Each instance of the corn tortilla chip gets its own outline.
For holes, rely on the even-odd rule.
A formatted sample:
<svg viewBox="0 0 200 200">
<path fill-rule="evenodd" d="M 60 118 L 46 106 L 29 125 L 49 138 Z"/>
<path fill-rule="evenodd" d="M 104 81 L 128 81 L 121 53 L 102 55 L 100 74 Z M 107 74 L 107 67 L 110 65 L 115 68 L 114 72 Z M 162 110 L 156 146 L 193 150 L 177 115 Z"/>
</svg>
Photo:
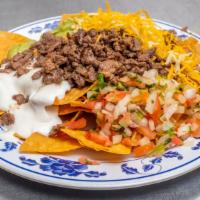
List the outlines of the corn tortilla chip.
<svg viewBox="0 0 200 200">
<path fill-rule="evenodd" d="M 77 107 L 73 107 L 69 105 L 63 105 L 59 106 L 58 114 L 60 115 L 60 116 L 69 114 L 80 111 L 91 112 L 89 110 Z"/>
<path fill-rule="evenodd" d="M 70 91 L 65 94 L 64 98 L 60 100 L 56 98 L 54 102 L 54 105 L 62 105 L 69 104 L 73 101 L 74 101 L 78 99 L 84 95 L 93 88 L 96 84 L 96 82 L 94 82 L 91 86 L 83 88 L 83 89 L 74 88 L 70 90 Z"/>
<path fill-rule="evenodd" d="M 44 136 L 38 133 L 33 133 L 29 138 L 25 140 L 25 141 L 20 147 L 19 151 L 22 153 L 53 153 L 57 154 L 58 153 L 62 153 L 73 150 L 81 148 L 81 145 L 75 140 L 74 139 L 64 140 L 57 138 L 52 138 Z"/>
<path fill-rule="evenodd" d="M 8 52 L 11 48 L 17 44 L 24 42 L 28 39 L 24 36 L 18 34 L 7 32 L 0 31 L 0 62 L 7 57 Z"/>
<path fill-rule="evenodd" d="M 96 143 L 86 138 L 85 135 L 86 132 L 84 131 L 65 129 L 67 128 L 63 129 L 61 129 L 61 131 L 67 134 L 73 138 L 78 140 L 80 144 L 86 147 L 93 149 L 97 151 L 103 151 L 116 154 L 130 154 L 131 152 L 131 148 L 121 144 L 112 145 L 111 147 L 107 147 Z"/>
</svg>

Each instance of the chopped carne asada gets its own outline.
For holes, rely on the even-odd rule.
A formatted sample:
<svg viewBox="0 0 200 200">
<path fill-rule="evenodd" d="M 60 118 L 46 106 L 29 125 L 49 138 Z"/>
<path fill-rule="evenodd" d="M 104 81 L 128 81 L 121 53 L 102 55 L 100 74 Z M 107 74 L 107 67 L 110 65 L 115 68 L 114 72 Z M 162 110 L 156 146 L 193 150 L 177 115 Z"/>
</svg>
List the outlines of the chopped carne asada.
<svg viewBox="0 0 200 200">
<path fill-rule="evenodd" d="M 42 35 L 41 40 L 32 45 L 30 49 L 16 55 L 10 60 L 7 68 L 15 70 L 17 75 L 20 76 L 28 72 L 32 61 L 35 68 L 43 68 L 32 75 L 32 79 L 35 80 L 42 77 L 44 84 L 59 83 L 64 80 L 66 80 L 70 82 L 72 86 L 83 87 L 89 83 L 94 82 L 97 78 L 97 73 L 103 73 L 107 81 L 115 84 L 126 72 L 130 71 L 135 73 L 142 74 L 147 70 L 154 68 L 157 69 L 160 74 L 166 75 L 168 67 L 161 64 L 161 60 L 155 53 L 155 48 L 149 49 L 144 51 L 141 47 L 141 42 L 133 36 L 128 36 L 122 28 L 119 32 L 113 29 L 99 31 L 92 29 L 88 31 L 80 29 L 75 33 L 69 36 L 69 34 L 65 37 L 58 37 L 49 32 Z"/>
<path fill-rule="evenodd" d="M 8 126 L 14 123 L 15 119 L 14 115 L 8 112 L 4 113 L 0 116 L 0 125 L 4 125 L 3 126 L 5 125 Z"/>
</svg>

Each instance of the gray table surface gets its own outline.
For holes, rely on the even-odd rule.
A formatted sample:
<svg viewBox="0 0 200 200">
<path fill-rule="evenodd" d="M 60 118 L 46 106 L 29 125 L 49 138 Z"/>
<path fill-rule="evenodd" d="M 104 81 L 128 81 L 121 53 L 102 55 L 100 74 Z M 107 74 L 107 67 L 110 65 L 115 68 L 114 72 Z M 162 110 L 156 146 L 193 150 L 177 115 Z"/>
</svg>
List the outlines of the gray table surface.
<svg viewBox="0 0 200 200">
<path fill-rule="evenodd" d="M 57 188 L 43 185 L 25 180 L 0 170 L 0 200 L 44 200 L 71 199 L 75 200 L 82 199 L 119 199 L 126 200 L 124 199 L 148 200 L 152 199 L 157 200 L 194 200 L 200 199 L 200 171 L 198 168 L 197 170 L 176 179 L 155 185 L 133 189 L 103 192 L 105 191 L 80 191 Z M 93 12 L 100 6 L 104 6 L 104 1 L 100 0 L 0 0 L 0 30 L 8 30 L 17 26 L 36 20 L 48 17 L 59 15 L 63 13 L 78 12 L 83 9 L 89 12 Z M 125 12 L 134 11 L 138 9 L 147 9 L 153 18 L 161 19 L 181 26 L 188 25 L 190 29 L 200 34 L 200 0 L 110 0 L 113 9 Z"/>
</svg>

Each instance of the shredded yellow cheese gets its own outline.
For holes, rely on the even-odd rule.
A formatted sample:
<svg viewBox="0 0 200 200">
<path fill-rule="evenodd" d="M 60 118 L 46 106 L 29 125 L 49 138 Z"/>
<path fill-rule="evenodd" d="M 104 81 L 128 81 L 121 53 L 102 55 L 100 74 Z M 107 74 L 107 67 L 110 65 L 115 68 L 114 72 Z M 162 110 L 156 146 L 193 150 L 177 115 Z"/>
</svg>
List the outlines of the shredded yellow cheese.
<svg viewBox="0 0 200 200">
<path fill-rule="evenodd" d="M 171 79 L 175 77 L 181 81 L 185 83 L 199 88 L 200 78 L 200 72 L 195 70 L 196 66 L 200 63 L 200 45 L 196 39 L 190 38 L 183 40 L 177 37 L 171 32 L 162 29 L 157 26 L 149 15 L 145 10 L 140 10 L 134 13 L 124 14 L 120 12 L 112 11 L 107 0 L 106 3 L 106 12 L 99 8 L 96 14 L 80 13 L 83 18 L 81 25 L 82 28 L 88 30 L 93 28 L 97 30 L 108 29 L 114 29 L 118 30 L 122 28 L 125 29 L 126 33 L 130 35 L 134 36 L 141 40 L 143 49 L 147 49 L 149 48 L 156 47 L 156 52 L 159 57 L 167 61 L 165 63 L 171 66 L 169 70 L 168 78 Z M 70 16 L 71 15 L 65 15 L 62 20 Z"/>
</svg>

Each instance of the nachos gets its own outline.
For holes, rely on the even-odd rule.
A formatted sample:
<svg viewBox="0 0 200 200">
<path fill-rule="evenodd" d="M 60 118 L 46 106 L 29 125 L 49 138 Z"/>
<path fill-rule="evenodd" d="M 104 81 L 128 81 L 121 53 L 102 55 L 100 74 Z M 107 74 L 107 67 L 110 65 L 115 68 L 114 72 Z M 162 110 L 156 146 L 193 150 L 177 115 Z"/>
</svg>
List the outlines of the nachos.
<svg viewBox="0 0 200 200">
<path fill-rule="evenodd" d="M 6 134 L 14 135 L 24 140 L 19 152 L 28 153 L 51 153 L 60 154 L 80 148 L 87 148 L 97 151 L 103 151 L 116 154 L 132 154 L 137 157 L 162 154 L 165 150 L 173 147 L 183 145 L 185 140 L 191 137 L 200 138 L 200 95 L 199 90 L 200 74 L 199 70 L 200 58 L 200 46 L 197 40 L 191 37 L 185 39 L 179 38 L 175 32 L 164 30 L 156 25 L 146 11 L 141 10 L 134 13 L 125 14 L 111 10 L 108 6 L 106 11 L 100 9 L 94 14 L 83 12 L 76 14 L 63 14 L 59 26 L 55 29 L 42 35 L 38 42 L 12 33 L 0 33 L 0 58 L 1 62 L 0 75 L 0 123 Z M 1 43 L 1 36 L 5 39 Z"/>
</svg>

